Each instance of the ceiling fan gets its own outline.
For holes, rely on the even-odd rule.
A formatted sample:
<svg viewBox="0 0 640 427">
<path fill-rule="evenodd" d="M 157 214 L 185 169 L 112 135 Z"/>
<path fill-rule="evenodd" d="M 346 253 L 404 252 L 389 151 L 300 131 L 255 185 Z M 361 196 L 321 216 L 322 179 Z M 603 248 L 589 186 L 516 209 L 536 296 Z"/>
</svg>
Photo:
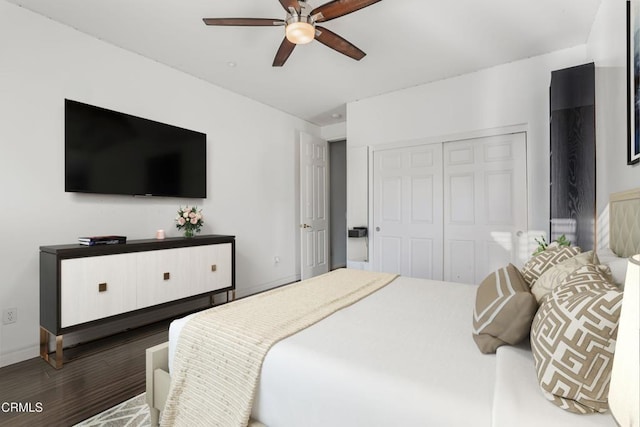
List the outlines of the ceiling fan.
<svg viewBox="0 0 640 427">
<path fill-rule="evenodd" d="M 325 22 L 348 14 L 369 6 L 382 0 L 334 0 L 311 10 L 306 0 L 279 0 L 286 12 L 286 19 L 250 18 L 203 18 L 205 25 L 218 26 L 285 26 L 285 36 L 277 52 L 272 65 L 276 67 L 284 65 L 290 55 L 297 44 L 306 44 L 315 39 L 327 46 L 343 54 L 356 60 L 362 59 L 366 54 L 347 40 L 323 27 L 315 24 L 319 22 Z"/>
</svg>

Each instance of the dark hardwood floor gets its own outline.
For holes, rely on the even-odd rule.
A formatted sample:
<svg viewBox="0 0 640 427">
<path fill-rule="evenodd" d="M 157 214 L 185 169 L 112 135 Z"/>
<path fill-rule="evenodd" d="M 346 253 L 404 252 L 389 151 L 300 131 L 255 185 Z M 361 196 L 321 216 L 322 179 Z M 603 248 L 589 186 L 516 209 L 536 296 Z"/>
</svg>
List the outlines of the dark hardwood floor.
<svg viewBox="0 0 640 427">
<path fill-rule="evenodd" d="M 145 388 L 145 349 L 166 341 L 168 334 L 168 320 L 126 332 L 118 335 L 65 350 L 65 359 L 69 356 L 74 358 L 61 369 L 57 371 L 39 357 L 6 367 L 0 368 L 0 426 L 71 426 L 143 392 Z M 30 404 L 32 412 L 7 412 L 7 403 L 19 402 L 24 410 Z"/>
</svg>

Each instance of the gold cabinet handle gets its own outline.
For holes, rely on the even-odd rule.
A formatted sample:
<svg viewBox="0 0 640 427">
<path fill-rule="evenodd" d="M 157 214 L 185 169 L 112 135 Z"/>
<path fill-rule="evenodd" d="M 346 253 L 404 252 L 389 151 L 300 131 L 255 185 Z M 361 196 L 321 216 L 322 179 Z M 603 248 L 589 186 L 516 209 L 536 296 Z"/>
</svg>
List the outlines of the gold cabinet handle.
<svg viewBox="0 0 640 427">
<path fill-rule="evenodd" d="M 218 265 L 214 264 L 212 265 L 211 266 L 211 271 L 214 272 L 217 270 L 217 266 Z"/>
<path fill-rule="evenodd" d="M 107 290 L 107 283 L 105 282 L 103 283 L 99 283 L 98 286 L 98 291 L 101 292 L 106 292 Z"/>
</svg>

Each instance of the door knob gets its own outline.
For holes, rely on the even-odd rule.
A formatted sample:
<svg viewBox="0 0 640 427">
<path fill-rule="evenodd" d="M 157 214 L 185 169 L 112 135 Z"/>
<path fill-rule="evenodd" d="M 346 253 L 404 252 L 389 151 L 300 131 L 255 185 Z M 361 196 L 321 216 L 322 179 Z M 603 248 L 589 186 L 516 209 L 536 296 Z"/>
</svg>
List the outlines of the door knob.
<svg viewBox="0 0 640 427">
<path fill-rule="evenodd" d="M 300 227 L 302 228 L 306 228 L 304 229 L 308 228 L 311 228 L 311 226 L 307 224 L 301 224 Z"/>
<path fill-rule="evenodd" d="M 375 229 L 378 233 L 380 231 L 380 227 L 376 227 Z"/>
</svg>

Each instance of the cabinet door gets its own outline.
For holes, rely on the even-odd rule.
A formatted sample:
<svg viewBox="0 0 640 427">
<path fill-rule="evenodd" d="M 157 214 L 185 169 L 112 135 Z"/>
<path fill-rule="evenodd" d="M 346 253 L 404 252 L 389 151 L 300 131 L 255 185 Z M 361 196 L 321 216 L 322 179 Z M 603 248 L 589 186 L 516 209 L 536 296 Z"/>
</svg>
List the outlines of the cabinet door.
<svg viewBox="0 0 640 427">
<path fill-rule="evenodd" d="M 142 308 L 209 292 L 231 286 L 232 268 L 231 243 L 213 245 L 179 248 L 136 253 L 138 267 L 137 272 L 137 298 L 138 308 Z"/>
<path fill-rule="evenodd" d="M 231 287 L 232 283 L 232 266 L 231 243 L 206 246 L 193 248 L 192 254 L 194 263 L 194 279 L 196 282 L 196 287 L 202 293 L 209 292 L 225 288 Z"/>
<path fill-rule="evenodd" d="M 79 324 L 130 311 L 136 308 L 135 260 L 131 255 L 125 254 L 92 257 L 61 260 L 61 288 L 60 292 L 61 328 Z"/>
<path fill-rule="evenodd" d="M 188 248 L 170 249 L 136 253 L 137 263 L 137 299 L 138 309 L 183 298 L 197 293 L 191 277 L 192 264 Z"/>
</svg>

